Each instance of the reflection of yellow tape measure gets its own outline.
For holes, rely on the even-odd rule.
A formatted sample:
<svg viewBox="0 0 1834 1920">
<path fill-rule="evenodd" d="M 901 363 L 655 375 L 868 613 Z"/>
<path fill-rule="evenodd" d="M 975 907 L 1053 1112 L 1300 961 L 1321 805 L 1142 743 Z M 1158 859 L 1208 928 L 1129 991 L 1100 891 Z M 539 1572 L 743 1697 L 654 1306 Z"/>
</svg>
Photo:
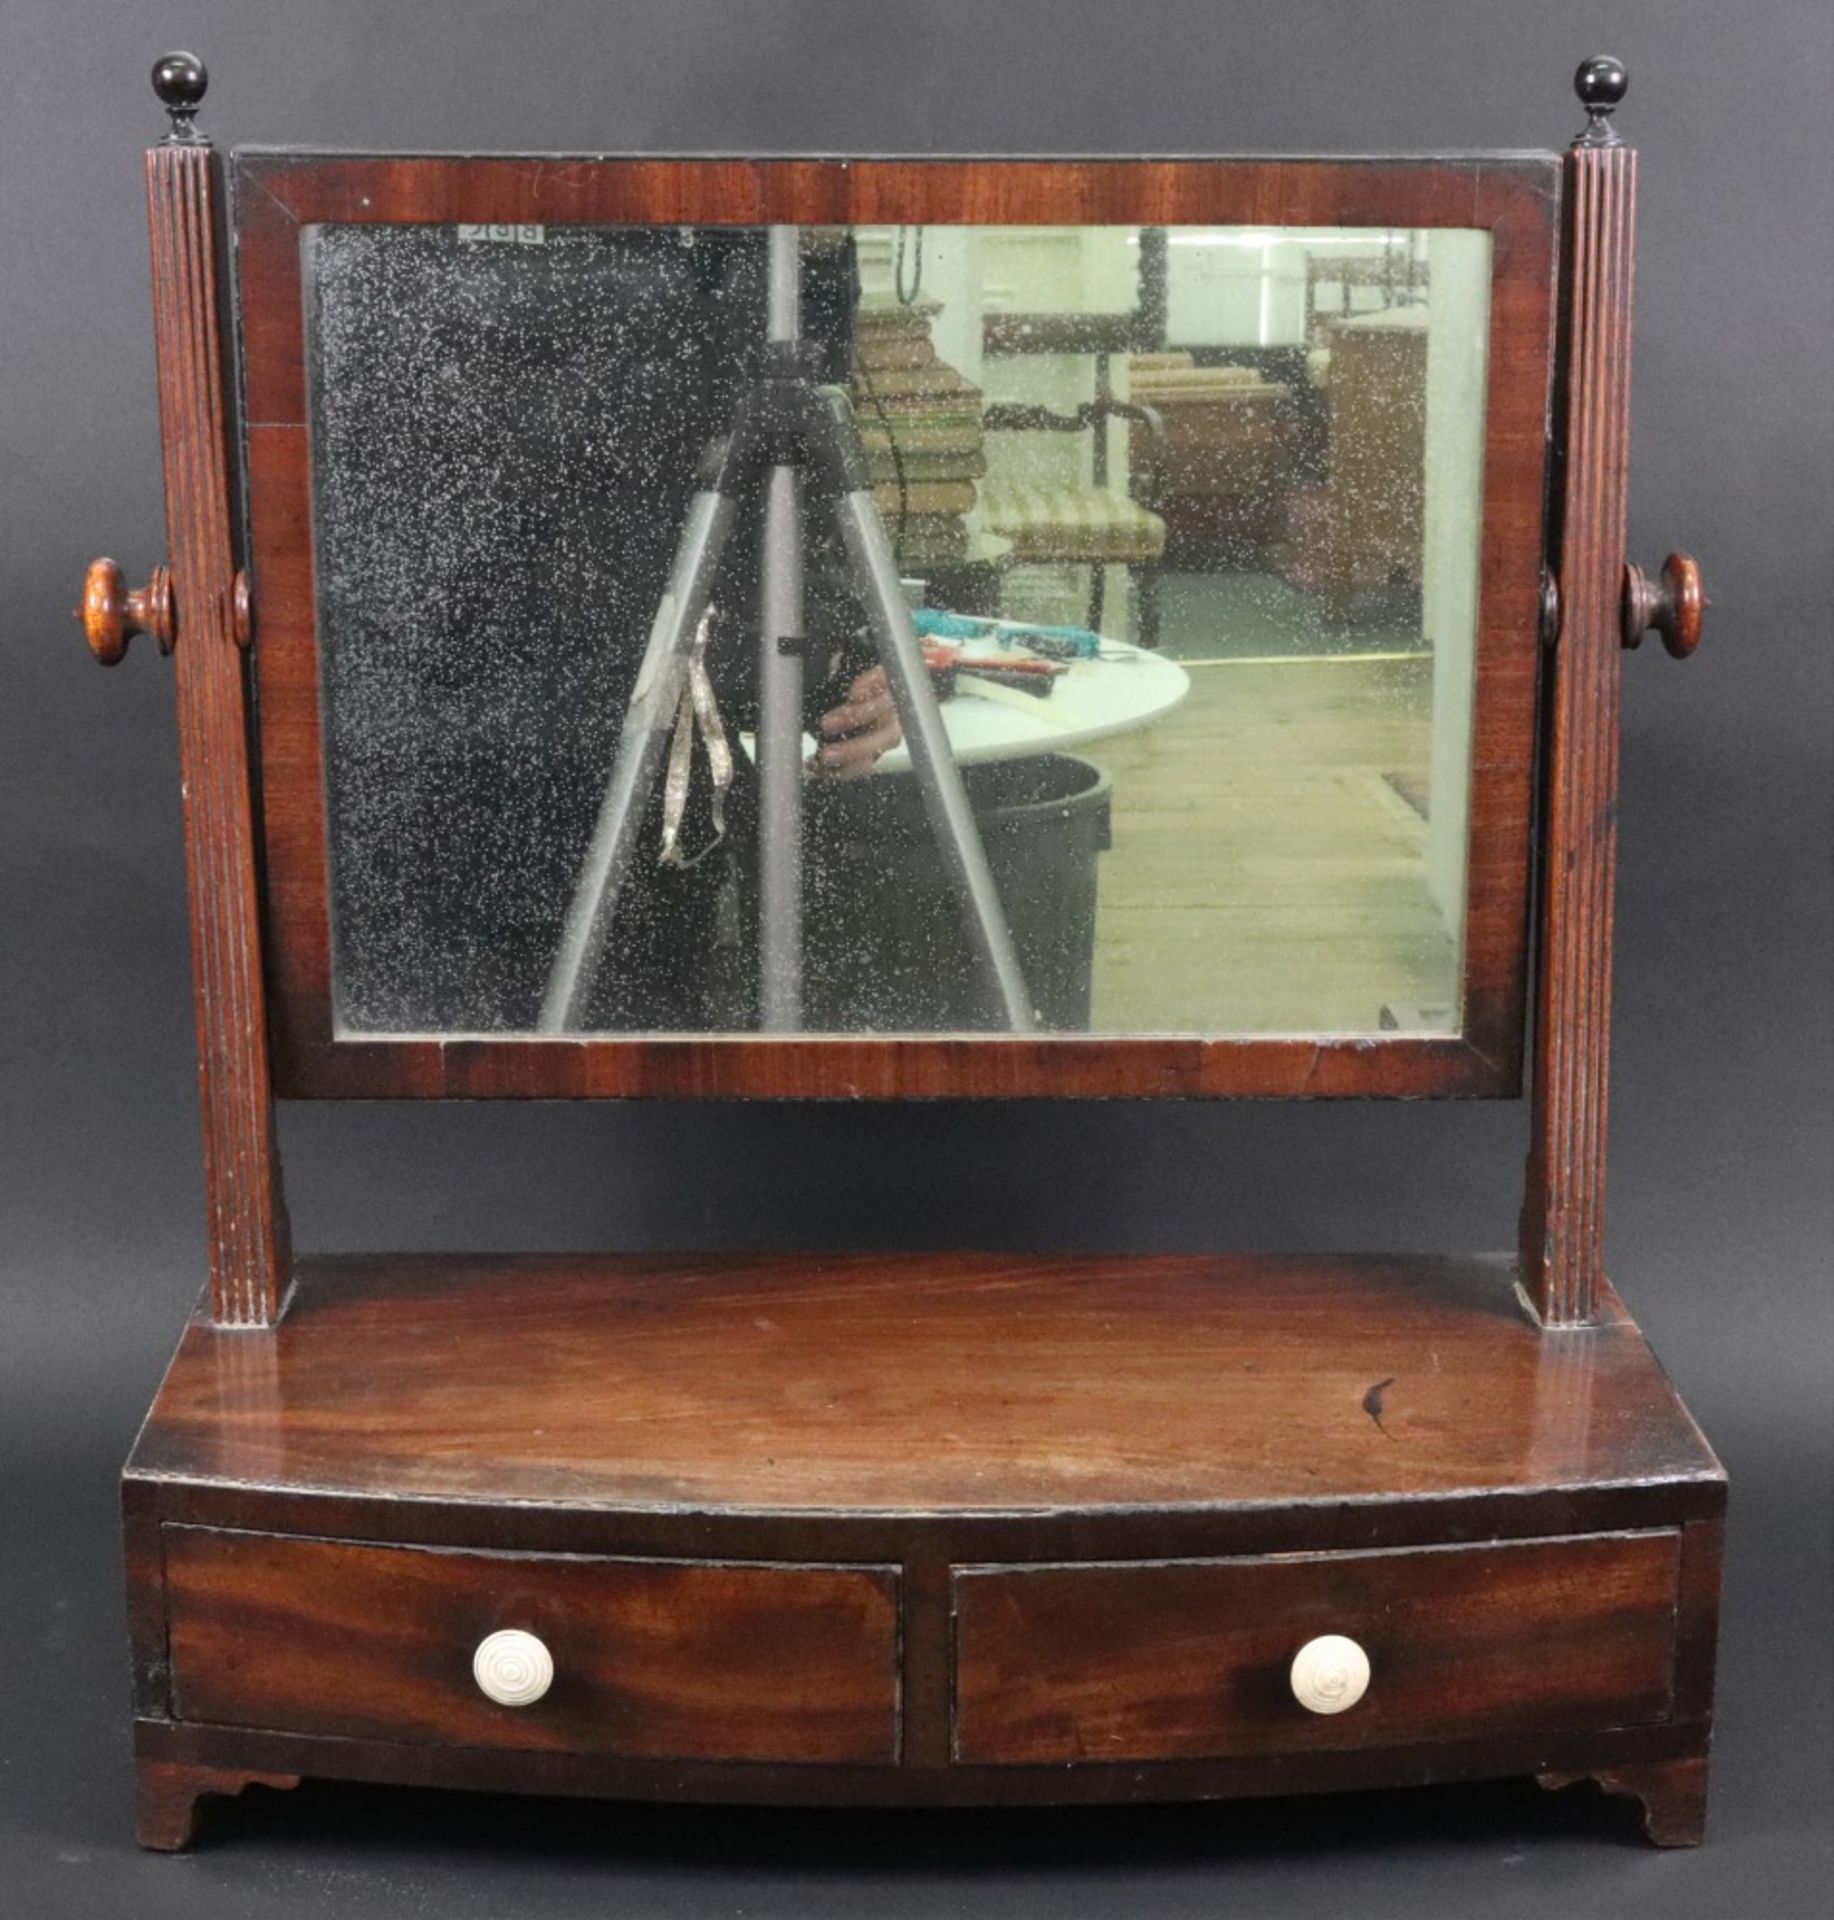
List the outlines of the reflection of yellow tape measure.
<svg viewBox="0 0 1834 1920">
<path fill-rule="evenodd" d="M 1429 661 L 1434 657 L 1430 649 L 1386 651 L 1347 651 L 1332 653 L 1304 653 L 1181 658 L 1175 663 L 1186 670 L 1199 668 L 1289 666 L 1323 664 L 1356 665 L 1405 663 Z"/>
</svg>

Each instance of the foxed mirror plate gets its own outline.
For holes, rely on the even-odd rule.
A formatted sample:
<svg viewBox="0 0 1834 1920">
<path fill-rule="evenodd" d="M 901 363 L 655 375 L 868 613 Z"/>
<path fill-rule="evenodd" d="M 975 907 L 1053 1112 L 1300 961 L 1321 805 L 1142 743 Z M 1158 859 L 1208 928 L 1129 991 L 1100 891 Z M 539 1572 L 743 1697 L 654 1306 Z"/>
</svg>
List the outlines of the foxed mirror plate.
<svg viewBox="0 0 1834 1920">
<path fill-rule="evenodd" d="M 1063 1034 L 1231 1036 L 1456 1035 L 1461 1009 L 1491 270 L 1489 234 L 1460 228 L 865 227 L 804 230 L 802 299 L 824 378 L 846 390 L 915 617 L 932 637 L 944 716 L 1042 1028 Z M 340 1038 L 532 1034 L 705 443 L 725 430 L 762 357 L 766 235 L 762 228 L 315 223 L 302 233 L 334 1028 Z M 813 503 L 807 515 L 812 685 L 805 744 L 804 1026 L 812 1033 L 978 1033 L 998 1029 L 903 747 L 880 740 L 838 772 L 820 761 L 822 727 L 875 664 L 843 555 Z M 660 783 L 581 1024 L 587 1033 L 743 1033 L 758 1030 L 757 513 L 744 510 L 721 572 L 704 655 L 714 720 L 690 718 L 679 818 Z M 720 791 L 715 735 L 733 762 Z"/>
</svg>

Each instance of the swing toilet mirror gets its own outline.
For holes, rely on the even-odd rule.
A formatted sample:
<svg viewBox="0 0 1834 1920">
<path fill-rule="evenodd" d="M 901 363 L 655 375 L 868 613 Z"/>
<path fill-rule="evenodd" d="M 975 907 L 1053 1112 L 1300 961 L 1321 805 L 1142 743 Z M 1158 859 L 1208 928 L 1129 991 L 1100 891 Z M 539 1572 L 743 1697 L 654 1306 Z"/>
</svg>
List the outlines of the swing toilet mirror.
<svg viewBox="0 0 1834 1920">
<path fill-rule="evenodd" d="M 1603 1199 L 1621 652 L 1653 625 L 1679 653 L 1699 638 L 1699 576 L 1677 555 L 1652 582 L 1623 553 L 1635 158 L 1610 125 L 1626 76 L 1602 57 L 1577 76 L 1588 124 L 1567 154 L 1376 160 L 799 160 L 366 156 L 244 150 L 225 175 L 195 123 L 203 64 L 171 54 L 154 71 L 172 130 L 146 161 L 169 545 L 134 593 L 110 560 L 91 567 L 84 625 L 105 663 L 142 629 L 174 656 L 197 1005 L 210 1279 L 130 1458 L 123 1486 L 142 1840 L 185 1845 L 200 1797 L 303 1776 L 754 1803 L 947 1806 L 1221 1797 L 1533 1774 L 1637 1795 L 1653 1839 L 1698 1841 L 1705 1795 L 1725 1477 L 1603 1273 Z M 1531 860 L 1540 877 L 1527 1163 L 1514 1251 L 1075 1252 L 947 1250 L 830 1251 L 820 1182 L 793 1182 L 800 1227 L 779 1252 L 320 1252 L 290 1240 L 273 1097 L 1511 1095 L 1522 1085 Z"/>
</svg>

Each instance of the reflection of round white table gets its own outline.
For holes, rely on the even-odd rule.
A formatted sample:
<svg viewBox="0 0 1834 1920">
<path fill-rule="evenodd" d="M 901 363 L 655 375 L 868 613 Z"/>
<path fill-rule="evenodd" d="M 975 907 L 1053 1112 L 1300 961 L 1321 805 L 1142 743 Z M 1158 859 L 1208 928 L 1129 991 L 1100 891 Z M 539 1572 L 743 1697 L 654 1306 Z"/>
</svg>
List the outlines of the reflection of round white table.
<svg viewBox="0 0 1834 1920">
<path fill-rule="evenodd" d="M 942 703 L 944 726 L 958 764 L 971 764 L 1072 750 L 1101 738 L 1143 727 L 1157 721 L 1184 699 L 1190 688 L 1189 674 L 1172 659 L 1114 640 L 1103 640 L 1104 658 L 1077 662 L 1054 680 L 1052 693 L 1042 698 L 1003 689 L 997 701 L 966 690 L 975 684 L 969 675 L 958 680 L 956 696 Z M 910 771 L 909 748 L 900 744 L 877 763 L 880 774 Z M 993 655 L 992 645 L 973 649 Z"/>
</svg>

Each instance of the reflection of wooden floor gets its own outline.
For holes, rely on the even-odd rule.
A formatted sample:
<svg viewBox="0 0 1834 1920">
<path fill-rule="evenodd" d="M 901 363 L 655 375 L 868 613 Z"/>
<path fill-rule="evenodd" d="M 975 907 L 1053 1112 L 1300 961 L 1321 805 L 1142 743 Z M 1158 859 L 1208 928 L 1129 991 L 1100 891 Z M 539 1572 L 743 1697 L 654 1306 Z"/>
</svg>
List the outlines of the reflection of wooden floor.
<svg viewBox="0 0 1834 1920">
<path fill-rule="evenodd" d="M 1091 754 L 1113 774 L 1113 850 L 1101 857 L 1092 1023 L 1099 1031 L 1375 1031 L 1384 1005 L 1441 1012 L 1448 1027 L 1456 995 L 1456 948 L 1428 894 L 1422 858 L 1426 824 L 1384 777 L 1392 773 L 1425 782 L 1431 698 L 1430 666 L 1416 661 L 1299 661 L 1197 668 L 1187 702 L 1152 729 L 1104 742 Z"/>
</svg>

